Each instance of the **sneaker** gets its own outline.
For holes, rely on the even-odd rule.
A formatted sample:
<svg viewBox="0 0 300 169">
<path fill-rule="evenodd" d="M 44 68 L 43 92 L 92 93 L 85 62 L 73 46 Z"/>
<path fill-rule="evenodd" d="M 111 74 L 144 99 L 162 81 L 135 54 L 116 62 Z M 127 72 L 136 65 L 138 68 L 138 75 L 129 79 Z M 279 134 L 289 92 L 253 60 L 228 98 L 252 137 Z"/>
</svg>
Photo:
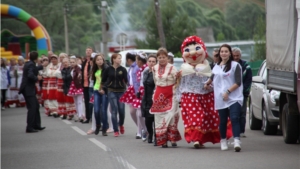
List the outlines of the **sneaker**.
<svg viewBox="0 0 300 169">
<path fill-rule="evenodd" d="M 120 133 L 122 134 L 126 133 L 125 132 L 124 126 L 119 126 L 120 128 Z"/>
<path fill-rule="evenodd" d="M 240 144 L 241 144 L 240 140 L 235 138 L 234 141 L 234 148 L 235 152 L 240 152 L 241 148 Z"/>
<path fill-rule="evenodd" d="M 5 110 L 5 107 L 3 107 L 0 109 Z"/>
<path fill-rule="evenodd" d="M 114 136 L 117 137 L 119 136 L 119 132 L 114 132 Z"/>
<path fill-rule="evenodd" d="M 228 150 L 227 140 L 225 139 L 221 139 L 220 144 L 221 142 L 221 149 L 222 151 L 227 150 Z"/>
<path fill-rule="evenodd" d="M 148 134 L 145 130 L 142 130 L 142 141 L 145 142 L 147 140 Z"/>
<path fill-rule="evenodd" d="M 199 149 L 200 147 L 200 145 L 198 141 L 197 140 L 194 144 L 194 148 Z"/>
<path fill-rule="evenodd" d="M 244 137 L 245 139 L 246 135 L 244 133 L 240 133 L 240 137 Z"/>
</svg>

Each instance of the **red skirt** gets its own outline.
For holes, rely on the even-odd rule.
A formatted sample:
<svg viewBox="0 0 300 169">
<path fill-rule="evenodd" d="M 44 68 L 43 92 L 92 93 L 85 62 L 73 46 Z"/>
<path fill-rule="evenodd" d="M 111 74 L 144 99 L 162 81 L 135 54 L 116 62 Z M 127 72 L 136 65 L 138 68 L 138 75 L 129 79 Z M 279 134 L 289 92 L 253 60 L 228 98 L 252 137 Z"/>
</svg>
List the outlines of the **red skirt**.
<svg viewBox="0 0 300 169">
<path fill-rule="evenodd" d="M 129 104 L 133 104 L 133 102 L 136 97 L 134 90 L 134 88 L 131 84 L 131 87 L 130 85 L 124 94 L 123 94 L 119 101 L 125 103 Z"/>
<path fill-rule="evenodd" d="M 48 77 L 44 77 L 46 78 L 43 78 L 42 91 L 42 100 L 47 100 L 48 98 L 48 92 L 47 91 L 49 78 Z"/>
<path fill-rule="evenodd" d="M 48 91 L 47 90 L 48 95 L 48 99 L 51 100 L 57 100 L 57 94 L 56 96 L 57 90 L 57 85 L 58 87 L 57 82 L 57 78 L 55 77 L 51 77 L 50 79 L 49 77 L 47 89 Z"/>
<path fill-rule="evenodd" d="M 56 90 L 57 102 L 60 103 L 64 103 L 65 101 L 65 96 L 63 92 L 63 80 L 58 78 L 57 83 L 57 92 Z"/>
<path fill-rule="evenodd" d="M 83 88 L 78 88 L 78 90 L 75 86 L 74 81 L 72 81 L 68 94 L 68 96 L 82 95 L 83 93 Z"/>
<path fill-rule="evenodd" d="M 209 92 L 211 93 L 204 94 L 183 93 L 181 99 L 181 108 L 182 118 L 184 125 L 185 130 L 184 133 L 185 138 L 188 143 L 198 141 L 201 145 L 207 142 L 211 142 L 214 144 L 220 142 L 219 123 L 220 119 L 218 113 L 214 108 L 214 96 L 213 92 Z M 229 138 L 232 136 L 232 133 L 226 133 Z"/>
<path fill-rule="evenodd" d="M 141 106 L 142 99 L 144 94 L 144 87 L 142 86 L 139 88 L 140 98 L 135 98 L 133 101 L 132 107 L 133 106 L 135 108 L 140 108 Z"/>
<path fill-rule="evenodd" d="M 68 103 L 74 103 L 74 98 L 70 96 L 65 95 L 65 102 Z"/>
</svg>

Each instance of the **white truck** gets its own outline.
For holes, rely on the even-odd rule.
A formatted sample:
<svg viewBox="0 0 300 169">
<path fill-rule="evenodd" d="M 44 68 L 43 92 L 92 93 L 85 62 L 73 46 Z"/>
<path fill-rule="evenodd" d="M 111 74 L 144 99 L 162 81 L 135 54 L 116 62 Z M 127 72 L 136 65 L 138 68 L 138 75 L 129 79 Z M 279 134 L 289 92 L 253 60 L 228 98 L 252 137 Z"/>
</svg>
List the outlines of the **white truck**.
<svg viewBox="0 0 300 169">
<path fill-rule="evenodd" d="M 292 144 L 300 140 L 300 87 L 300 56 L 299 52 L 300 44 L 300 0 L 266 0 L 266 42 L 267 54 L 266 58 L 267 74 L 267 88 L 270 90 L 279 90 L 281 93 L 278 99 L 279 109 L 279 121 L 282 131 L 285 143 Z"/>
</svg>

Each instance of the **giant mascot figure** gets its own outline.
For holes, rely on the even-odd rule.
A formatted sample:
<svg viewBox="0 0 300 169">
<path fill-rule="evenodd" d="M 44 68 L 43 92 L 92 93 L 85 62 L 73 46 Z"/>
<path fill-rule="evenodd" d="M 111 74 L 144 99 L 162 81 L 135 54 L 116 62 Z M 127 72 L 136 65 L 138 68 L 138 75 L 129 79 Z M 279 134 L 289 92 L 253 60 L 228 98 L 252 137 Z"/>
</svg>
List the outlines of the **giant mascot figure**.
<svg viewBox="0 0 300 169">
<path fill-rule="evenodd" d="M 214 108 L 214 96 L 213 89 L 205 90 L 204 88 L 204 84 L 208 79 L 211 75 L 211 69 L 209 63 L 206 59 L 208 56 L 205 45 L 201 38 L 196 36 L 190 36 L 185 39 L 182 44 L 181 47 L 182 56 L 185 62 L 181 66 L 181 71 L 179 80 L 177 84 L 177 100 L 181 102 L 181 108 L 182 118 L 184 125 L 184 137 L 188 143 L 193 142 L 195 148 L 199 148 L 203 147 L 203 143 L 210 142 L 214 144 L 220 142 L 220 135 L 218 127 L 219 125 L 219 117 L 218 113 Z M 228 137 L 232 136 L 232 132 L 228 132 Z M 227 131 L 231 131 L 230 129 Z"/>
</svg>

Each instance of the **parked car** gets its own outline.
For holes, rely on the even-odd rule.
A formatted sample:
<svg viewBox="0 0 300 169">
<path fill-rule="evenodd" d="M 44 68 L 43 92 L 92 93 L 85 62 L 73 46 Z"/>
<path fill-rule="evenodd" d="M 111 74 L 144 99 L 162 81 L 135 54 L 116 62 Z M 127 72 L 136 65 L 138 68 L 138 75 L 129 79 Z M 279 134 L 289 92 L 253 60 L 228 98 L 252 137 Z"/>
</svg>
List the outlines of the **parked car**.
<svg viewBox="0 0 300 169">
<path fill-rule="evenodd" d="M 272 135 L 277 134 L 278 127 L 279 123 L 279 111 L 278 100 L 280 93 L 279 91 L 273 90 L 268 90 L 266 84 L 267 72 L 266 65 L 266 61 L 263 61 L 263 62 L 258 72 L 257 76 L 253 76 L 251 89 L 249 99 L 249 125 L 251 130 L 258 130 L 262 129 L 264 134 L 267 135 Z"/>
</svg>

